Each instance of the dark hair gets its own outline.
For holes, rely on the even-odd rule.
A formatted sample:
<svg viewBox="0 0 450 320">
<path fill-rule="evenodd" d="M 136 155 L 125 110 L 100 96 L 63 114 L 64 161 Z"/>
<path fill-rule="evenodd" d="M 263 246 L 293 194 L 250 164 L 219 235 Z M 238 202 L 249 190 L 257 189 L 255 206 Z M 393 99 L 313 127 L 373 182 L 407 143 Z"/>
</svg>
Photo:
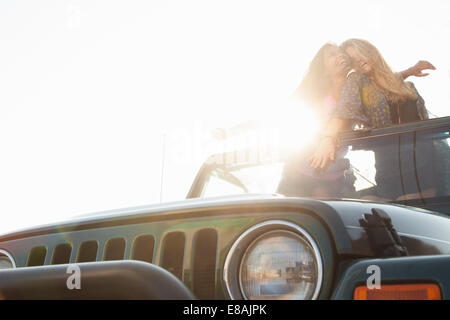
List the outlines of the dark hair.
<svg viewBox="0 0 450 320">
<path fill-rule="evenodd" d="M 295 98 L 301 99 L 309 105 L 314 108 L 320 107 L 326 95 L 328 94 L 332 84 L 331 78 L 325 66 L 325 53 L 327 49 L 336 46 L 334 43 L 327 43 L 321 47 L 312 60 L 307 71 L 300 84 L 297 88 L 294 93 Z"/>
</svg>

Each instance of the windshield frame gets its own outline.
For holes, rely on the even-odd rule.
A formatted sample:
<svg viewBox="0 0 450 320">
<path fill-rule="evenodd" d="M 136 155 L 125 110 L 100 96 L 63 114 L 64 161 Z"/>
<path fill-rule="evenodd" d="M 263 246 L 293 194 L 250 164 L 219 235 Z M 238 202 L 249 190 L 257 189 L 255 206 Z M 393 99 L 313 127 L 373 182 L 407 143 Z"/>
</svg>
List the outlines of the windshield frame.
<svg viewBox="0 0 450 320">
<path fill-rule="evenodd" d="M 222 168 L 229 167 L 233 170 L 244 167 L 250 167 L 278 162 L 282 162 L 289 154 L 280 154 L 278 158 L 259 158 L 252 161 L 240 162 L 235 161 L 240 158 L 236 156 L 239 153 L 249 154 L 256 151 L 252 149 L 246 149 L 244 150 L 237 150 L 225 153 L 212 155 L 202 166 L 195 178 L 187 195 L 187 199 L 194 198 L 198 198 L 202 197 L 205 188 L 213 171 Z M 447 127 L 450 123 L 450 116 L 447 117 L 437 118 L 386 127 L 384 128 L 371 130 L 367 129 L 356 131 L 351 131 L 342 133 L 339 138 L 342 144 L 350 144 L 357 141 L 389 135 L 396 135 L 425 129 Z M 407 205 L 411 206 L 423 207 L 422 199 L 410 199 L 408 200 L 396 200 L 388 203 Z M 230 160 L 228 162 L 224 160 Z"/>
</svg>

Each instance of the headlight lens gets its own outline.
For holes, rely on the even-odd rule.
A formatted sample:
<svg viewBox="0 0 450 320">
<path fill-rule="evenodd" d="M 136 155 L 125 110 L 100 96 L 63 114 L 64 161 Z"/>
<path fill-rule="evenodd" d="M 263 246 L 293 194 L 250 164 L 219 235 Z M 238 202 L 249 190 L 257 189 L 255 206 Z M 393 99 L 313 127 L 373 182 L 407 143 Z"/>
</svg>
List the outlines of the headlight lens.
<svg viewBox="0 0 450 320">
<path fill-rule="evenodd" d="M 240 284 L 243 295 L 248 299 L 312 299 L 316 298 L 321 275 L 320 264 L 317 260 L 315 251 L 310 242 L 296 233 L 286 230 L 274 230 L 266 233 L 254 240 L 248 248 L 243 257 L 240 269 Z"/>
</svg>

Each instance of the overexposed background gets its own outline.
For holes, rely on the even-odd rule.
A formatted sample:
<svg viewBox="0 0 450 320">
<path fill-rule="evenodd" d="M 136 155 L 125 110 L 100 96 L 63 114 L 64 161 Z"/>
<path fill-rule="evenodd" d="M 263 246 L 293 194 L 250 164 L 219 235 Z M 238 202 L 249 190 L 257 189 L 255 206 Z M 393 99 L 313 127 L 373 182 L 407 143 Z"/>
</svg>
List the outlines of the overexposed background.
<svg viewBox="0 0 450 320">
<path fill-rule="evenodd" d="M 203 0 L 154 0 L 148 1 L 78 0 L 0 1 L 0 233 L 95 211 L 181 199 L 185 196 L 198 169 L 207 156 L 225 148 L 211 137 L 210 130 L 217 127 L 229 127 L 250 119 L 302 118 L 301 112 L 284 107 L 284 101 L 298 85 L 310 61 L 321 45 L 328 41 L 339 43 L 351 37 L 365 38 L 377 46 L 393 69 L 402 70 L 422 59 L 430 60 L 437 68 L 429 77 L 413 79 L 429 110 L 438 117 L 448 115 L 450 96 L 450 0 L 406 1 L 371 1 Z M 163 171 L 163 144 L 165 140 L 164 173 Z"/>
</svg>

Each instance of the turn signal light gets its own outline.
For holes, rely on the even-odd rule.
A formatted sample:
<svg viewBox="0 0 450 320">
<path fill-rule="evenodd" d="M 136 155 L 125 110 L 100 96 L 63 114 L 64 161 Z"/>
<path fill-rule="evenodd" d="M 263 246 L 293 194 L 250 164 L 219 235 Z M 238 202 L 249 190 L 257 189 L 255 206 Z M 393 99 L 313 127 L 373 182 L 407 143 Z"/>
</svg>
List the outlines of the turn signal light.
<svg viewBox="0 0 450 320">
<path fill-rule="evenodd" d="M 381 285 L 380 289 L 370 289 L 366 286 L 357 287 L 354 292 L 354 300 L 442 300 L 439 286 L 435 284 L 399 284 L 397 285 Z"/>
</svg>

